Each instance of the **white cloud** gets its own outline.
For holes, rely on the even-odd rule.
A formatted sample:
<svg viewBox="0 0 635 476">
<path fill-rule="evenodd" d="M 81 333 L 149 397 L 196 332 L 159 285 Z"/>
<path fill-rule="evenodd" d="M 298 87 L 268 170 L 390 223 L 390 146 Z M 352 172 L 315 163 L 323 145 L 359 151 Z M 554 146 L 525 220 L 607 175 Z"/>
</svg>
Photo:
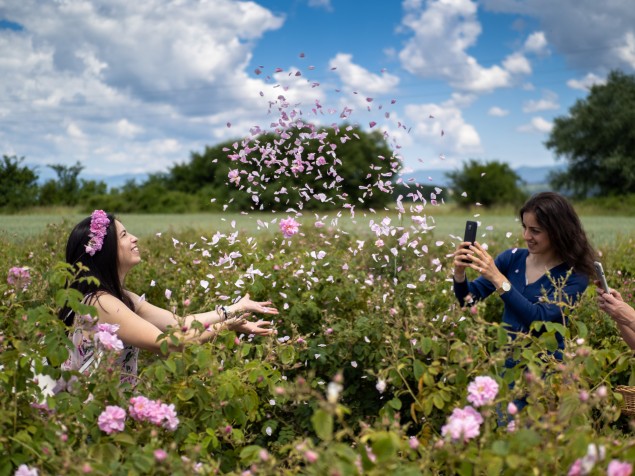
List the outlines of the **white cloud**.
<svg viewBox="0 0 635 476">
<path fill-rule="evenodd" d="M 87 2 L 40 2 L 36 0 L 22 0 L 0 5 L 0 17 L 22 26 L 21 30 L 1 29 L 0 38 L 0 102 L 4 121 L 0 147 L 26 157 L 32 163 L 51 163 L 76 157 L 91 171 L 107 171 L 109 162 L 125 165 L 131 169 L 144 165 L 146 171 L 156 171 L 187 158 L 192 150 L 200 149 L 217 136 L 234 136 L 245 131 L 236 128 L 228 132 L 225 124 L 236 111 L 253 111 L 259 109 L 264 122 L 268 105 L 258 94 L 260 90 L 271 89 L 265 78 L 251 79 L 245 70 L 257 40 L 268 31 L 279 29 L 285 20 L 253 2 L 183 0 L 169 3 L 159 0 L 136 2 L 94 0 Z M 128 170 L 110 170 L 110 173 L 122 173 Z"/>
<path fill-rule="evenodd" d="M 79 126 L 75 123 L 70 123 L 66 128 L 69 137 L 75 139 L 82 139 L 86 136 L 85 135 Z"/>
<path fill-rule="evenodd" d="M 529 53 L 540 54 L 545 53 L 547 49 L 547 40 L 544 32 L 539 31 L 533 33 L 529 36 L 525 42 L 524 47 L 524 51 Z"/>
<path fill-rule="evenodd" d="M 545 91 L 542 98 L 538 100 L 530 100 L 525 102 L 523 106 L 523 112 L 528 113 L 533 113 L 541 111 L 559 109 L 560 106 L 557 101 L 558 97 L 554 92 L 550 91 Z"/>
<path fill-rule="evenodd" d="M 121 119 L 116 123 L 115 127 L 118 134 L 123 137 L 132 138 L 142 133 L 143 132 L 143 128 L 132 123 L 126 119 Z"/>
<path fill-rule="evenodd" d="M 402 29 L 413 34 L 399 54 L 402 66 L 409 72 L 423 78 L 439 78 L 448 82 L 453 88 L 473 92 L 488 92 L 514 84 L 517 76 L 531 73 L 531 64 L 521 52 L 514 52 L 504 60 L 502 65 L 483 66 L 466 51 L 475 45 L 481 32 L 481 25 L 477 18 L 477 3 L 469 0 L 454 0 L 433 2 L 409 1 L 403 3 L 405 13 L 402 23 Z M 530 47 L 536 47 L 541 40 L 537 37 L 530 42 Z"/>
<path fill-rule="evenodd" d="M 541 117 L 538 116 L 531 119 L 530 123 L 522 125 L 518 129 L 519 132 L 526 132 L 530 133 L 534 132 L 543 133 L 550 133 L 553 127 L 553 123 L 550 122 Z"/>
<path fill-rule="evenodd" d="M 338 53 L 329 63 L 329 67 L 336 68 L 334 71 L 339 77 L 345 89 L 359 92 L 363 94 L 386 94 L 394 90 L 399 83 L 399 77 L 385 72 L 380 74 L 372 73 L 358 64 L 353 63 L 351 54 Z"/>
<path fill-rule="evenodd" d="M 499 117 L 504 117 L 508 115 L 510 111 L 501 108 L 499 107 L 494 106 L 489 109 L 488 114 L 492 116 Z"/>
<path fill-rule="evenodd" d="M 513 74 L 531 74 L 532 70 L 531 65 L 525 56 L 520 53 L 515 53 L 510 55 L 503 61 L 503 65 L 506 70 Z"/>
<path fill-rule="evenodd" d="M 462 155 L 482 152 L 480 137 L 474 126 L 465 122 L 461 110 L 452 99 L 439 105 L 431 103 L 430 104 L 408 105 L 404 108 L 407 119 L 413 123 L 411 134 L 415 139 L 423 139 L 427 143 L 434 146 L 441 153 L 454 153 Z"/>
<path fill-rule="evenodd" d="M 598 76 L 592 73 L 588 73 L 585 77 L 580 80 L 576 79 L 571 79 L 566 83 L 570 88 L 579 90 L 588 91 L 592 86 L 597 85 L 602 85 L 606 83 L 606 79 Z"/>
<path fill-rule="evenodd" d="M 540 28 L 549 40 L 550 48 L 564 57 L 567 63 L 583 70 L 592 70 L 604 72 L 617 68 L 635 71 L 635 28 L 635 11 L 632 0 L 612 0 L 608 2 L 593 0 L 482 0 L 483 7 L 489 11 L 512 14 L 526 15 L 537 20 Z"/>
<path fill-rule="evenodd" d="M 318 8 L 322 8 L 328 11 L 332 10 L 331 0 L 309 0 L 307 4 L 311 7 Z"/>
<path fill-rule="evenodd" d="M 631 31 L 627 31 L 624 36 L 624 41 L 623 45 L 617 48 L 617 54 L 619 58 L 623 60 L 625 64 L 629 65 L 631 69 L 635 70 L 635 34 Z"/>
</svg>

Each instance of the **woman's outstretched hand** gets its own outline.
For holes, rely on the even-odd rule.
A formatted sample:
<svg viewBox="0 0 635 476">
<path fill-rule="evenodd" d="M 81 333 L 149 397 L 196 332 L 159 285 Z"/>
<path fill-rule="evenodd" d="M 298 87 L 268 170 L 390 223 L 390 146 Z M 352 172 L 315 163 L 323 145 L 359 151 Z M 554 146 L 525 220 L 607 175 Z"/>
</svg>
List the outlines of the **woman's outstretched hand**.
<svg viewBox="0 0 635 476">
<path fill-rule="evenodd" d="M 227 329 L 232 330 L 238 330 L 247 322 L 246 318 L 250 315 L 246 313 L 244 314 L 238 315 L 231 317 L 226 320 L 222 322 L 222 325 L 226 326 Z"/>
<path fill-rule="evenodd" d="M 253 301 L 250 297 L 248 292 L 244 297 L 240 299 L 237 303 L 230 307 L 232 312 L 245 313 L 256 313 L 271 314 L 275 315 L 279 314 L 278 310 L 272 306 L 272 301 L 259 302 Z"/>
<path fill-rule="evenodd" d="M 251 334 L 259 336 L 265 336 L 275 334 L 278 332 L 276 330 L 269 327 L 273 325 L 273 321 L 258 320 L 254 322 L 250 321 L 246 321 L 241 325 L 236 327 L 235 330 L 246 334 Z"/>
</svg>

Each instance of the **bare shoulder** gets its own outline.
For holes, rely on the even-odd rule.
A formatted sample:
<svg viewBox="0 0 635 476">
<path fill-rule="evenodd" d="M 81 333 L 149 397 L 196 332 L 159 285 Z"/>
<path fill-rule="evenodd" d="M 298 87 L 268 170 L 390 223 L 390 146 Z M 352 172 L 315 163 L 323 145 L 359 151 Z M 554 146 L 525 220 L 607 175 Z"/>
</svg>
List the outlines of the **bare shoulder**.
<svg viewBox="0 0 635 476">
<path fill-rule="evenodd" d="M 116 314 L 124 312 L 132 312 L 126 305 L 123 301 L 116 297 L 111 294 L 104 292 L 100 292 L 92 297 L 89 303 L 97 308 L 99 312 L 104 312 L 108 314 Z"/>
<path fill-rule="evenodd" d="M 141 296 L 129 290 L 125 289 L 124 292 L 131 301 L 136 311 L 138 312 L 145 302 L 145 295 Z"/>
</svg>

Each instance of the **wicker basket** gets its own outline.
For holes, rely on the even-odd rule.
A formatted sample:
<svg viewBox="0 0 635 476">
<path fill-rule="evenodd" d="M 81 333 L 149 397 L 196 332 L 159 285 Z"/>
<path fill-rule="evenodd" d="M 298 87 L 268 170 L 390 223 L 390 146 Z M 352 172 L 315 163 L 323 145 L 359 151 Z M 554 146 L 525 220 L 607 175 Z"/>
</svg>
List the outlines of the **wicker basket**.
<svg viewBox="0 0 635 476">
<path fill-rule="evenodd" d="M 623 415 L 631 416 L 635 416 L 635 386 L 624 386 L 620 385 L 615 387 L 615 391 L 623 395 L 623 403 L 621 411 Z"/>
</svg>

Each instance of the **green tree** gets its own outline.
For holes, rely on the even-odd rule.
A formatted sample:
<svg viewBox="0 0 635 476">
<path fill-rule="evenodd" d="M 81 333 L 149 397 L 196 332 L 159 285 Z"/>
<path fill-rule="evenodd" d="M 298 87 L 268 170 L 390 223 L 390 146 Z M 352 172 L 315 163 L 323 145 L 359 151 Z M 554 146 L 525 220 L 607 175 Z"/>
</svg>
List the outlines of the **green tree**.
<svg viewBox="0 0 635 476">
<path fill-rule="evenodd" d="M 383 136 L 377 130 L 369 133 L 348 124 L 320 129 L 320 138 L 310 137 L 311 126 L 300 122 L 284 131 L 285 141 L 281 141 L 281 134 L 265 133 L 250 141 L 231 141 L 212 147 L 207 147 L 203 153 L 192 153 L 190 162 L 175 165 L 164 178 L 170 189 L 215 198 L 217 203 L 228 203 L 231 209 L 245 210 L 258 208 L 284 210 L 299 203 L 304 208 L 323 209 L 338 207 L 343 203 L 365 207 L 381 207 L 392 201 L 392 179 L 401 166 L 400 161 L 394 157 Z M 231 169 L 240 172 L 240 180 L 238 184 L 229 183 L 228 175 Z M 328 165 L 317 165 L 321 156 Z M 270 151 L 275 151 L 275 161 L 271 158 Z"/>
<path fill-rule="evenodd" d="M 615 71 L 610 73 L 606 84 L 593 86 L 587 98 L 578 100 L 570 110 L 569 115 L 556 118 L 549 138 L 545 144 L 547 148 L 554 150 L 557 157 L 564 157 L 567 162 L 567 169 L 561 172 L 553 173 L 550 178 L 551 185 L 555 188 L 571 192 L 575 197 L 584 197 L 590 195 L 617 195 L 635 193 L 635 75 L 628 75 Z"/>
<path fill-rule="evenodd" d="M 3 155 L 3 159 L 0 163 L 0 210 L 7 211 L 16 211 L 36 204 L 38 190 L 37 183 L 38 176 L 35 171 L 26 166 L 19 165 L 23 162 L 24 157 L 11 156 Z"/>
<path fill-rule="evenodd" d="M 451 182 L 451 187 L 454 193 L 454 197 L 458 204 L 465 207 L 478 203 L 484 206 L 511 204 L 518 205 L 525 200 L 526 195 L 522 188 L 523 182 L 517 173 L 511 169 L 508 164 L 496 161 L 482 163 L 476 160 L 472 159 L 463 165 L 463 169 L 446 173 Z"/>
<path fill-rule="evenodd" d="M 57 176 L 57 180 L 52 179 L 45 182 L 41 187 L 39 201 L 41 205 L 75 205 L 79 202 L 81 185 L 78 176 L 84 168 L 78 161 L 75 165 L 69 166 L 61 164 L 53 164 L 48 166 L 56 172 Z"/>
</svg>

